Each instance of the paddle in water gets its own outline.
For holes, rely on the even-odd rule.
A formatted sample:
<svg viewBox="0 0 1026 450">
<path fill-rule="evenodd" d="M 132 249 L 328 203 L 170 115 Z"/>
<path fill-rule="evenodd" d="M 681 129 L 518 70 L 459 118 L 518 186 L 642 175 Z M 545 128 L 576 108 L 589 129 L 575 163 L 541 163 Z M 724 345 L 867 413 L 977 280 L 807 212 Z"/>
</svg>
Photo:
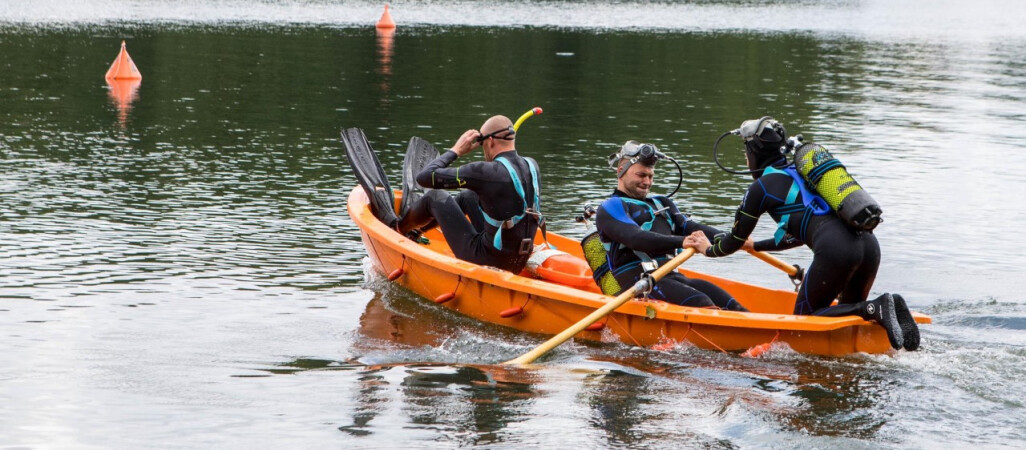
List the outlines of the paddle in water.
<svg viewBox="0 0 1026 450">
<path fill-rule="evenodd" d="M 687 249 L 651 273 L 649 277 L 645 277 L 611 301 L 560 333 L 554 336 L 538 347 L 513 360 L 507 361 L 502 364 L 529 364 L 577 334 L 593 323 L 604 317 L 636 296 L 637 293 L 648 291 L 657 282 L 668 274 L 672 272 L 695 253 L 694 249 Z"/>
</svg>

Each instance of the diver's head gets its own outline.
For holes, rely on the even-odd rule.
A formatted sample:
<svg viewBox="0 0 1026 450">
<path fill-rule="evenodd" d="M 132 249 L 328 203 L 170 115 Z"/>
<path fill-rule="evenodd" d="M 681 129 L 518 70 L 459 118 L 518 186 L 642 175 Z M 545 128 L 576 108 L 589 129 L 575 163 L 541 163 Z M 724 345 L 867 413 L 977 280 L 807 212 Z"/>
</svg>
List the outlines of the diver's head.
<svg viewBox="0 0 1026 450">
<path fill-rule="evenodd" d="M 761 176 L 763 169 L 784 159 L 784 150 L 787 138 L 786 129 L 772 117 L 766 116 L 759 119 L 748 120 L 742 123 L 739 133 L 745 142 L 746 159 L 753 178 L 757 179 Z"/>
<path fill-rule="evenodd" d="M 515 149 L 515 131 L 511 120 L 505 116 L 499 115 L 491 117 L 481 126 L 477 140 L 482 146 L 486 161 L 490 161 L 499 153 Z"/>
<path fill-rule="evenodd" d="M 608 159 L 610 167 L 617 172 L 618 189 L 633 198 L 642 199 L 647 197 L 653 181 L 655 165 L 659 158 L 663 156 L 654 144 L 640 143 L 632 140 L 626 142 L 617 153 L 611 154 Z"/>
</svg>

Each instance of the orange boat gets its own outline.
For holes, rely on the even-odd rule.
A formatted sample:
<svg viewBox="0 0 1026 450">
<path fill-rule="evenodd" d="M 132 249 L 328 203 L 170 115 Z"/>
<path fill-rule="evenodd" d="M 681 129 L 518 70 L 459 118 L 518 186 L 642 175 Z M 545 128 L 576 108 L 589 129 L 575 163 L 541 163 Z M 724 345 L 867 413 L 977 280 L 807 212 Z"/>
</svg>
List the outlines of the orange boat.
<svg viewBox="0 0 1026 450">
<path fill-rule="evenodd" d="M 562 331 L 613 299 L 602 294 L 592 281 L 578 241 L 553 233 L 548 233 L 548 243 L 579 260 L 579 264 L 568 264 L 569 270 L 540 272 L 546 279 L 520 275 L 455 259 L 438 228 L 425 233 L 428 242 L 416 242 L 406 238 L 376 218 L 369 206 L 369 199 L 362 187 L 356 186 L 348 198 L 348 212 L 357 226 L 374 267 L 393 281 L 442 307 L 452 309 L 473 318 L 528 332 L 551 335 Z M 795 292 L 765 288 L 682 269 L 686 276 L 708 280 L 725 289 L 752 312 L 747 313 L 680 306 L 641 299 L 631 300 L 574 337 L 597 341 L 617 340 L 626 344 L 648 347 L 687 342 L 700 348 L 727 351 L 744 351 L 774 342 L 784 343 L 797 352 L 821 355 L 840 356 L 860 352 L 875 354 L 888 353 L 891 347 L 883 327 L 855 316 L 833 317 L 799 316 L 791 314 L 796 296 Z M 913 312 L 917 323 L 932 323 L 929 316 Z M 401 193 L 396 190 L 396 206 L 401 200 Z M 535 243 L 542 243 L 540 234 Z"/>
</svg>

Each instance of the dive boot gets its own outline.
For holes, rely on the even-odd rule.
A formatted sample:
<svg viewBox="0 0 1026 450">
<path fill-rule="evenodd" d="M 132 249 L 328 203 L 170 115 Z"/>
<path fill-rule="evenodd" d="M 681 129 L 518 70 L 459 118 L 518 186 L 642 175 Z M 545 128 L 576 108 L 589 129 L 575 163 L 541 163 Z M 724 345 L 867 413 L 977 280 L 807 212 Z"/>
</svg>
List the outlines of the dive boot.
<svg viewBox="0 0 1026 450">
<path fill-rule="evenodd" d="M 898 321 L 893 297 L 889 294 L 883 294 L 876 299 L 871 301 L 864 302 L 862 317 L 866 320 L 874 321 L 881 325 L 887 333 L 888 338 L 892 347 L 897 350 L 902 348 L 904 343 L 903 340 L 902 328 Z"/>
<path fill-rule="evenodd" d="M 910 351 L 917 351 L 920 345 L 920 336 L 918 327 L 912 314 L 902 296 L 898 294 L 892 294 L 897 319 L 900 325 L 903 336 L 903 349 Z"/>
</svg>

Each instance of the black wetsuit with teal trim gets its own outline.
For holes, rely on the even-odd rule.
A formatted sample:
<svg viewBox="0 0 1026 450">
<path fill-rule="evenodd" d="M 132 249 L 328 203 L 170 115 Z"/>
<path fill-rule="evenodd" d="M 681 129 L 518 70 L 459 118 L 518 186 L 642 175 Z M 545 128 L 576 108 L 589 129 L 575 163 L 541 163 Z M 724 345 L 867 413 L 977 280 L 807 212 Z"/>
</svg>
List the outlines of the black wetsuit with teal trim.
<svg viewBox="0 0 1026 450">
<path fill-rule="evenodd" d="M 772 238 L 755 243 L 755 250 L 762 251 L 782 250 L 806 244 L 815 254 L 798 293 L 794 314 L 830 316 L 857 314 L 855 303 L 866 301 L 879 267 L 881 254 L 878 241 L 871 232 L 857 232 L 851 229 L 833 212 L 815 216 L 810 210 L 797 207 L 805 200 L 801 193 L 790 204 L 786 201 L 795 179 L 781 171 L 787 165 L 779 160 L 771 169 L 761 175 L 750 185 L 735 215 L 735 220 L 731 233 L 714 242 L 705 255 L 711 257 L 720 257 L 736 252 L 753 231 L 760 216 L 767 211 L 778 225 L 786 214 L 788 218 L 782 229 L 787 233 L 778 241 Z M 836 297 L 840 305 L 828 306 Z"/>
<path fill-rule="evenodd" d="M 610 269 L 614 276 L 622 287 L 632 286 L 643 274 L 641 254 L 661 265 L 682 249 L 683 237 L 700 229 L 710 240 L 721 231 L 691 220 L 679 210 L 672 200 L 664 196 L 650 197 L 643 200 L 634 199 L 617 189 L 612 196 L 600 205 L 597 211 L 596 224 L 601 241 L 606 248 Z M 701 307 L 716 306 L 720 308 L 741 311 L 745 310 L 729 293 L 707 281 L 689 278 L 678 272 L 673 272 L 654 285 L 650 298 L 680 305 Z"/>
<path fill-rule="evenodd" d="M 501 248 L 495 248 L 495 238 L 498 228 L 488 223 L 484 215 L 503 221 L 525 213 L 525 200 L 530 205 L 535 197 L 535 187 L 541 180 L 534 180 L 527 159 L 519 156 L 515 150 L 500 153 L 491 162 L 474 162 L 458 167 L 447 167 L 458 158 L 452 150 L 443 153 L 424 168 L 416 177 L 417 183 L 426 188 L 443 189 L 464 189 L 454 197 L 441 190 L 430 190 L 410 208 L 399 223 L 400 232 L 405 233 L 416 228 L 428 229 L 438 224 L 448 244 L 457 258 L 478 264 L 493 266 L 516 273 L 522 271 L 530 255 L 520 252 L 524 239 L 533 238 L 539 225 L 538 215 L 527 214 L 511 228 L 503 229 L 500 236 Z M 504 158 L 515 170 L 525 194 L 523 198 L 519 195 L 509 172 L 499 159 Z"/>
</svg>

